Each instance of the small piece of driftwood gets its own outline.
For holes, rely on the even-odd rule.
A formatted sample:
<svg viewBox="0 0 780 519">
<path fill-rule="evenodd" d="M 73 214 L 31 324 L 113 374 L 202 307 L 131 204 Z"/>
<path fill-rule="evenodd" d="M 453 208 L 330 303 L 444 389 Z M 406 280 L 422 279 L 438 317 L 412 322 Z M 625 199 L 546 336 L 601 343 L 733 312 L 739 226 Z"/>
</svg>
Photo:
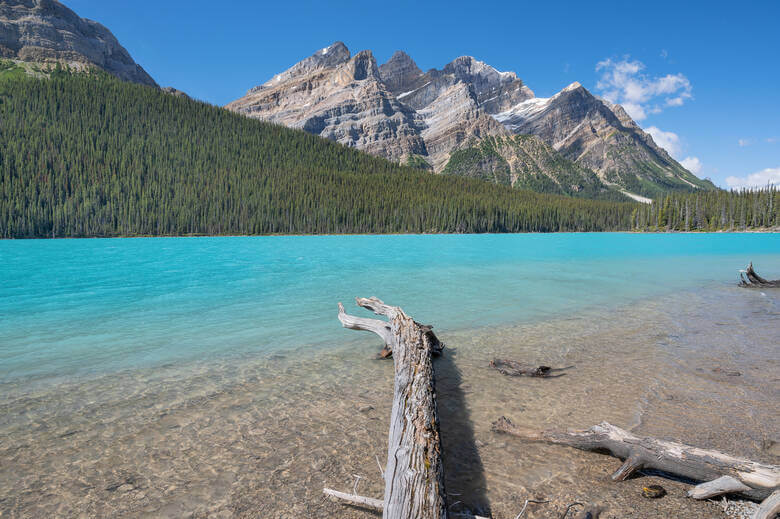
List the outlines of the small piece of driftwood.
<svg viewBox="0 0 780 519">
<path fill-rule="evenodd" d="M 323 491 L 325 495 L 338 499 L 350 504 L 379 511 L 383 511 L 384 506 L 382 500 L 337 491 L 326 488 Z M 488 519 L 488 518 L 463 512 L 465 513 L 460 513 L 450 514 L 450 517 L 453 517 L 467 519 Z"/>
<path fill-rule="evenodd" d="M 383 504 L 382 500 L 341 492 L 331 489 L 325 488 L 323 490 L 324 494 L 338 499 L 354 505 L 380 511 L 383 511 Z"/>
<path fill-rule="evenodd" d="M 497 359 L 490 361 L 490 366 L 505 375 L 514 377 L 521 376 L 544 378 L 550 378 L 563 376 L 565 374 L 559 372 L 569 369 L 571 366 L 563 368 L 552 368 L 548 366 L 535 366 L 521 363 L 508 359 Z"/>
<path fill-rule="evenodd" d="M 693 488 L 689 494 L 696 498 L 706 498 L 727 493 L 737 493 L 755 500 L 765 499 L 780 487 L 780 466 L 764 464 L 728 455 L 717 451 L 698 448 L 679 443 L 647 437 L 640 437 L 606 422 L 596 425 L 585 431 L 536 431 L 517 426 L 503 416 L 493 424 L 493 430 L 529 440 L 565 445 L 584 450 L 595 451 L 606 451 L 626 461 L 612 476 L 612 480 L 623 481 L 639 469 L 651 469 L 680 476 L 703 483 Z"/>
<path fill-rule="evenodd" d="M 394 390 L 389 432 L 387 463 L 384 471 L 385 491 L 382 503 L 383 519 L 446 519 L 448 515 L 446 503 L 439 422 L 435 395 L 432 357 L 435 351 L 440 351 L 442 346 L 429 326 L 419 325 L 399 307 L 387 305 L 377 298 L 356 298 L 357 305 L 387 317 L 387 321 L 357 317 L 347 314 L 340 302 L 338 318 L 345 328 L 369 331 L 378 334 L 392 354 L 394 362 Z M 344 494 L 375 505 L 377 500 Z"/>
<path fill-rule="evenodd" d="M 751 261 L 748 266 L 744 271 L 740 271 L 740 281 L 739 285 L 743 287 L 756 288 L 775 288 L 780 287 L 780 280 L 767 280 L 757 274 L 754 269 Z"/>
</svg>

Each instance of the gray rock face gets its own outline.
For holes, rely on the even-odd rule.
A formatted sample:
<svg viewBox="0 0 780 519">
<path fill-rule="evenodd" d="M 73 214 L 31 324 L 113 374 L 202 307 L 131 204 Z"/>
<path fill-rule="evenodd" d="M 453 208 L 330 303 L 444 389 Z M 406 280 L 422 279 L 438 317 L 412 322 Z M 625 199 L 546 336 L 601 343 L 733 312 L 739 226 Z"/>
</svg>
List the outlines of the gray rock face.
<svg viewBox="0 0 780 519">
<path fill-rule="evenodd" d="M 446 65 L 442 71 L 445 74 L 451 74 L 457 80 L 470 85 L 481 109 L 490 114 L 498 112 L 534 96 L 533 92 L 527 87 L 523 83 L 514 72 L 501 72 L 490 66 L 469 56 L 463 56 Z"/>
<path fill-rule="evenodd" d="M 398 101 L 381 81 L 379 67 L 370 51 L 362 51 L 353 57 L 342 43 L 336 42 L 258 87 L 251 89 L 246 96 L 229 104 L 227 108 L 249 116 L 297 128 L 397 161 L 412 155 L 427 155 L 425 144 L 420 134 L 423 126 L 422 119 L 416 112 Z"/>
<path fill-rule="evenodd" d="M 399 50 L 379 68 L 369 50 L 352 56 L 342 42 L 335 42 L 247 93 L 226 107 L 252 117 L 296 127 L 384 157 L 443 172 L 475 176 L 509 184 L 571 194 L 601 196 L 608 189 L 654 196 L 667 189 L 707 188 L 712 186 L 686 171 L 635 124 L 622 108 L 599 99 L 576 82 L 550 98 L 537 98 L 514 72 L 502 72 L 470 56 L 461 56 L 440 69 L 423 72 L 407 54 Z M 531 140 L 519 136 L 535 136 Z"/>
<path fill-rule="evenodd" d="M 136 63 L 108 29 L 96 22 L 81 18 L 56 0 L 1 0 L 0 5 L 0 57 L 32 62 L 65 62 L 75 65 L 97 66 L 122 79 L 151 86 L 157 86 L 153 79 Z"/>
<path fill-rule="evenodd" d="M 416 89 L 421 86 L 420 81 L 423 74 L 414 61 L 404 51 L 396 51 L 388 62 L 380 66 L 380 77 L 390 91 L 397 94 Z"/>
<path fill-rule="evenodd" d="M 428 161 L 436 172 L 442 171 L 448 163 L 452 151 L 460 148 L 468 143 L 478 141 L 489 136 L 505 136 L 509 133 L 492 118 L 481 110 L 472 89 L 465 83 L 456 82 L 441 92 L 433 101 L 417 112 L 423 117 L 425 126 L 422 133 L 428 154 Z"/>
</svg>

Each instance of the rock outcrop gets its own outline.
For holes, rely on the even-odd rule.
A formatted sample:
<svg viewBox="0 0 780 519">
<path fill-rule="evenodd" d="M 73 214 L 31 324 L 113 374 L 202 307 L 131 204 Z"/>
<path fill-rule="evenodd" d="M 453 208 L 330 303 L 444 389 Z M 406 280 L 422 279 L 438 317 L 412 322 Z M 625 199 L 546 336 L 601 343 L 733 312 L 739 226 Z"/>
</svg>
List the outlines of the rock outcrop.
<svg viewBox="0 0 780 519">
<path fill-rule="evenodd" d="M 399 50 L 379 68 L 370 51 L 362 51 L 353 57 L 343 43 L 337 42 L 275 76 L 226 107 L 249 116 L 299 128 L 381 156 L 438 172 L 471 176 L 538 190 L 594 197 L 620 197 L 620 192 L 653 196 L 670 189 L 694 189 L 714 187 L 687 171 L 652 140 L 621 108 L 596 97 L 576 82 L 550 98 L 537 98 L 514 72 L 503 72 L 469 56 L 461 56 L 439 70 L 422 71 L 410 56 Z"/>
<path fill-rule="evenodd" d="M 165 86 L 167 87 L 162 87 L 161 90 L 166 93 L 179 97 L 183 97 L 191 100 L 190 96 L 183 91 L 171 86 Z"/>
<path fill-rule="evenodd" d="M 151 86 L 157 86 L 154 80 L 132 58 L 107 28 L 96 22 L 82 18 L 56 0 L 1 0 L 0 5 L 0 57 L 36 63 L 64 63 L 78 68 L 95 66 L 105 70 L 121 79 Z"/>
</svg>

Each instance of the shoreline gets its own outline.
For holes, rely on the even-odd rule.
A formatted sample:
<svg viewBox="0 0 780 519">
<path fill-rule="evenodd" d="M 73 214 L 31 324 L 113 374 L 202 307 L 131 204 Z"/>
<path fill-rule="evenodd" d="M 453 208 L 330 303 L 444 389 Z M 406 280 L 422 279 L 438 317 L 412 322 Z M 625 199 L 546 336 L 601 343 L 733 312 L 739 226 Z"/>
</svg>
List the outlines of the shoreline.
<svg viewBox="0 0 780 519">
<path fill-rule="evenodd" d="M 311 234 L 286 234 L 282 233 L 268 234 L 187 234 L 165 235 L 131 235 L 97 236 L 37 237 L 0 238 L 0 242 L 5 241 L 60 240 L 113 239 L 173 238 L 248 238 L 271 237 L 321 237 L 336 236 L 340 237 L 359 236 L 471 236 L 534 235 L 585 234 L 589 235 L 608 234 L 660 235 L 715 234 L 780 234 L 780 227 L 764 228 L 737 230 L 693 231 L 648 231 L 626 230 L 602 231 L 572 231 L 485 233 L 391 233 L 333 233 Z"/>
</svg>

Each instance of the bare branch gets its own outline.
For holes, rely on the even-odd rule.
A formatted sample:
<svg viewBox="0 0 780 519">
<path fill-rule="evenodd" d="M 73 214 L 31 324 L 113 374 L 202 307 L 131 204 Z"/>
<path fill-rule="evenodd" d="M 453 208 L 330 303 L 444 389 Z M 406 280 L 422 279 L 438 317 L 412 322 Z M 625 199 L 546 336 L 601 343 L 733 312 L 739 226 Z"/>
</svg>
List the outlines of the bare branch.
<svg viewBox="0 0 780 519">
<path fill-rule="evenodd" d="M 392 347 L 395 341 L 392 332 L 391 327 L 389 323 L 381 320 L 358 317 L 346 313 L 342 303 L 338 303 L 339 311 L 338 318 L 344 328 L 373 332 L 380 336 L 384 342 L 384 344 L 392 349 Z"/>
<path fill-rule="evenodd" d="M 367 309 L 378 315 L 383 315 L 387 317 L 391 320 L 395 318 L 398 314 L 403 314 L 403 312 L 399 307 L 387 305 L 382 301 L 374 296 L 369 298 L 356 298 L 357 305 Z"/>
</svg>

